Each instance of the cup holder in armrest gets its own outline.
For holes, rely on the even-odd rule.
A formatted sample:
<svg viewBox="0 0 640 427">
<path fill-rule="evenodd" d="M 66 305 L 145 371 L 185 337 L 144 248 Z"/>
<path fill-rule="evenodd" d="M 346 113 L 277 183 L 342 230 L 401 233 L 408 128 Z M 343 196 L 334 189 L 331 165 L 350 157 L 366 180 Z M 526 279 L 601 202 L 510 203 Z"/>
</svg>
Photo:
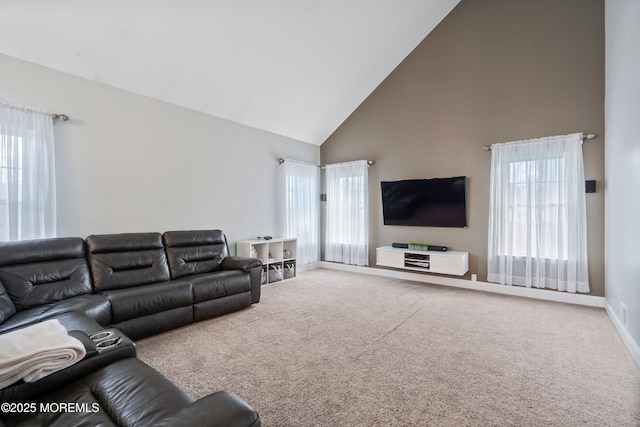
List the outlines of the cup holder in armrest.
<svg viewBox="0 0 640 427">
<path fill-rule="evenodd" d="M 121 341 L 123 339 L 119 336 L 111 338 L 107 339 L 106 339 L 96 343 L 96 347 L 99 352 L 113 347 L 118 345 Z"/>
<path fill-rule="evenodd" d="M 94 342 L 97 343 L 108 339 L 113 337 L 114 336 L 114 332 L 110 330 L 105 330 L 93 334 L 88 337 Z"/>
<path fill-rule="evenodd" d="M 77 339 L 83 343 L 87 353 L 85 359 L 101 354 L 106 356 L 113 350 L 119 358 L 126 357 L 136 357 L 135 343 L 123 333 L 120 330 L 113 328 L 108 329 L 100 330 L 92 334 L 88 334 L 82 331 L 75 330 L 69 331 L 69 335 Z"/>
</svg>

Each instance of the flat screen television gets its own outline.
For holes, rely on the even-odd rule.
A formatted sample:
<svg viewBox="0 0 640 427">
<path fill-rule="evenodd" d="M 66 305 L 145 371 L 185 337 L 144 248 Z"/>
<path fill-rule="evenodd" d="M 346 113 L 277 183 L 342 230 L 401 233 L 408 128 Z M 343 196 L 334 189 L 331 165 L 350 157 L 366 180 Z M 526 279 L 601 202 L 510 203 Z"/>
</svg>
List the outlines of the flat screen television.
<svg viewBox="0 0 640 427">
<path fill-rule="evenodd" d="M 444 227 L 463 228 L 467 226 L 466 209 L 466 176 L 459 177 L 405 180 L 397 181 L 381 181 L 384 225 L 413 226 Z"/>
</svg>

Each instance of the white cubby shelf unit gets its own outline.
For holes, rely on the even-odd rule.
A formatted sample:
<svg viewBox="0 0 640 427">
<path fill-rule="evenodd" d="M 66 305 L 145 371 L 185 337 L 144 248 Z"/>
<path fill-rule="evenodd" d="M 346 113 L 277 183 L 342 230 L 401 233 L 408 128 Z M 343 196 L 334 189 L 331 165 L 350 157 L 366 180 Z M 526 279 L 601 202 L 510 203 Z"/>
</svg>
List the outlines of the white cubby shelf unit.
<svg viewBox="0 0 640 427">
<path fill-rule="evenodd" d="M 262 260 L 262 284 L 272 283 L 295 277 L 296 273 L 297 238 L 273 238 L 269 240 L 262 239 L 238 241 L 236 244 L 236 252 L 238 256 L 258 258 Z"/>
<path fill-rule="evenodd" d="M 468 252 L 448 251 L 425 251 L 396 248 L 389 246 L 376 248 L 377 256 L 377 265 L 422 272 L 462 276 L 468 272 Z"/>
</svg>

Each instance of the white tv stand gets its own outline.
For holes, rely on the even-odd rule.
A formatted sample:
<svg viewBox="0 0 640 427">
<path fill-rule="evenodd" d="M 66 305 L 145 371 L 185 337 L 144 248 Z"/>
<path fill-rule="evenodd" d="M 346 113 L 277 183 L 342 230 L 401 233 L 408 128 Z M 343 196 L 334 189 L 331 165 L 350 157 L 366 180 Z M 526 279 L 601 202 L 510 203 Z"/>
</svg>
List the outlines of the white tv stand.
<svg viewBox="0 0 640 427">
<path fill-rule="evenodd" d="M 448 251 L 424 251 L 395 248 L 391 246 L 384 246 L 376 249 L 377 259 L 377 265 L 424 272 L 463 276 L 468 270 L 468 252 Z"/>
</svg>

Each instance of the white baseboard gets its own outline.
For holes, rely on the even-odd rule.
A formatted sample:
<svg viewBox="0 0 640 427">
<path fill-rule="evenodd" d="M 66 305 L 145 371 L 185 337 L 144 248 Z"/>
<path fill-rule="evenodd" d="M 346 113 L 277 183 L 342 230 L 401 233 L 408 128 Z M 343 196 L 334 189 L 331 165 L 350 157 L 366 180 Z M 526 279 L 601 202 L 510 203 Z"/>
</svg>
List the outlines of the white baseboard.
<svg viewBox="0 0 640 427">
<path fill-rule="evenodd" d="M 535 288 L 529 288 L 517 286 L 509 286 L 486 282 L 474 281 L 430 274 L 418 273 L 411 272 L 368 267 L 362 267 L 323 261 L 319 261 L 316 268 L 323 268 L 353 272 L 400 279 L 416 281 L 426 283 L 502 294 L 518 296 L 544 300 L 604 308 L 605 304 L 605 298 L 597 296 L 569 293 Z"/>
<path fill-rule="evenodd" d="M 302 272 L 312 270 L 320 267 L 320 262 L 316 262 L 312 263 L 299 265 L 297 265 L 297 270 L 298 272 Z"/>
<path fill-rule="evenodd" d="M 605 300 L 605 310 L 624 343 L 637 365 L 640 367 L 640 347 L 629 333 L 627 329 L 621 320 L 616 313 L 612 306 Z"/>
</svg>

